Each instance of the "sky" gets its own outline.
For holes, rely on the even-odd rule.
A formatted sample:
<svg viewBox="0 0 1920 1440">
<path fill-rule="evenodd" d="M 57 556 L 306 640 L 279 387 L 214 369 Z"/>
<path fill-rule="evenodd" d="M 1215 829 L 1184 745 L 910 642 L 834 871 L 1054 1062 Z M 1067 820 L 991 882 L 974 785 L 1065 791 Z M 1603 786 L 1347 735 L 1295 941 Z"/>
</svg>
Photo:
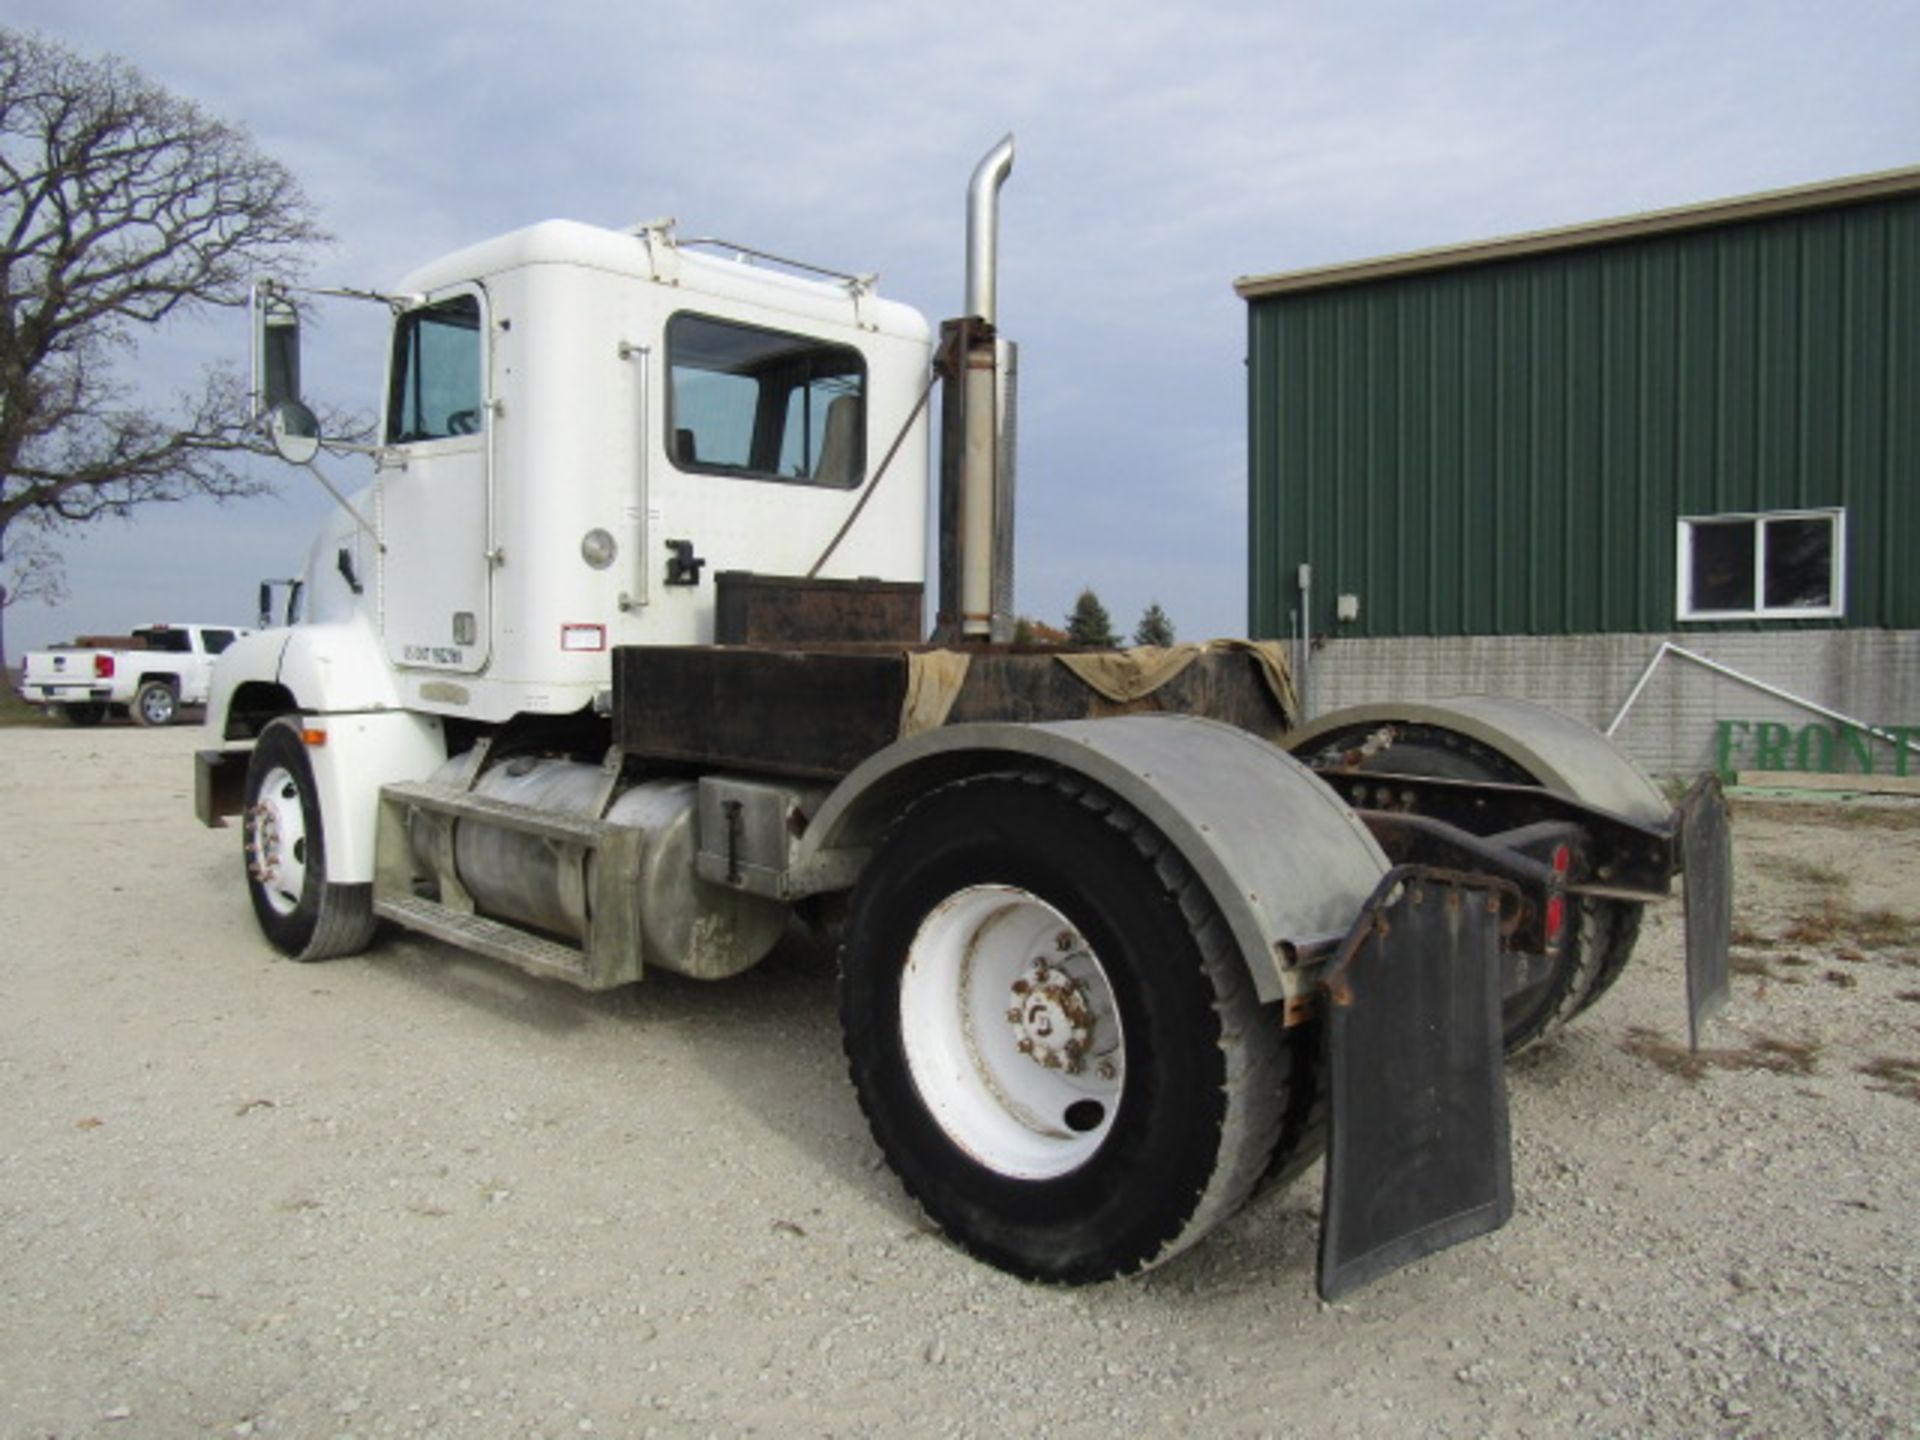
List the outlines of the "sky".
<svg viewBox="0 0 1920 1440">
<path fill-rule="evenodd" d="M 5 22 L 94 54 L 111 52 L 249 133 L 299 177 L 336 242 L 314 255 L 314 282 L 378 287 L 445 251 L 549 217 L 620 226 L 671 214 L 686 233 L 713 234 L 848 271 L 879 271 L 881 292 L 940 320 L 962 308 L 965 185 L 975 161 L 1005 132 L 1016 134 L 1019 158 L 1002 198 L 1000 326 L 1021 347 L 1017 608 L 1059 625 L 1082 587 L 1094 587 L 1123 633 L 1157 600 L 1185 640 L 1244 633 L 1246 624 L 1245 311 L 1233 279 L 1684 205 L 1920 163 L 1920 4 L 1614 2 L 1610 3 L 1109 3 L 881 0 L 828 3 L 344 0 L 302 8 L 266 0 L 11 0 Z M 55 609 L 23 600 L 5 615 L 8 656 L 70 636 L 162 620 L 247 621 L 258 579 L 295 573 L 330 500 L 304 475 L 267 463 L 275 497 L 154 509 L 66 541 L 67 600 Z M 245 317 L 225 312 L 150 336 L 134 361 L 149 386 L 247 352 Z M 308 358 L 309 396 L 370 411 L 379 391 L 379 346 L 342 331 Z M 366 476 L 344 460 L 328 471 L 344 487 Z"/>
</svg>

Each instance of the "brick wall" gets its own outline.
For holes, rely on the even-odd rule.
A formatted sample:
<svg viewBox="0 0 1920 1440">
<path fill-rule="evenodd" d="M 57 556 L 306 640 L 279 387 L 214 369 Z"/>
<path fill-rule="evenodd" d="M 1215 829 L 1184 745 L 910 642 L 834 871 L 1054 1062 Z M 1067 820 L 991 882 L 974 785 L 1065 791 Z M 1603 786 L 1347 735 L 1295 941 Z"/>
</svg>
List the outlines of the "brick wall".
<svg viewBox="0 0 1920 1440">
<path fill-rule="evenodd" d="M 1546 704 L 1605 729 L 1664 640 L 1833 710 L 1877 726 L 1911 725 L 1920 744 L 1920 631 L 1830 630 L 1658 635 L 1506 636 L 1329 640 L 1313 654 L 1307 683 L 1310 714 L 1316 716 L 1348 704 L 1397 698 L 1430 699 L 1473 693 L 1513 694 Z M 1716 764 L 1721 720 L 1785 727 L 1731 732 L 1730 768 L 1755 769 L 1761 759 L 1815 769 L 1828 738 L 1809 735 L 1804 758 L 1800 734 L 1823 717 L 1668 653 L 1613 737 L 1642 766 L 1655 774 L 1692 773 Z M 1893 748 L 1882 741 L 1861 740 L 1876 772 L 1894 771 Z M 1920 752 L 1908 753 L 1905 774 L 1920 775 Z M 1857 751 L 1840 768 L 1861 769 Z"/>
</svg>

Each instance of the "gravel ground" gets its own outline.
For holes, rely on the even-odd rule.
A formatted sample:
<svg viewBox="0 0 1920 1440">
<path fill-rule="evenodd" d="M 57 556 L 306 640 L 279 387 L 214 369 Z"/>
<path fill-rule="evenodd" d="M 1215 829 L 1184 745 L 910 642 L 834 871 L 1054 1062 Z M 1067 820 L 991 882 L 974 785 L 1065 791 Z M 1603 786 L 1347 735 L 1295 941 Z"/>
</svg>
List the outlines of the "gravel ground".
<svg viewBox="0 0 1920 1440">
<path fill-rule="evenodd" d="M 1737 994 L 1704 1062 L 1686 1061 L 1677 915 L 1653 914 L 1635 966 L 1594 1013 L 1510 1069 L 1518 1212 L 1498 1235 L 1426 1260 L 1331 1308 L 1312 1295 L 1318 1174 L 1261 1199 L 1204 1245 L 1142 1280 L 1075 1292 L 1029 1287 L 969 1261 L 927 1231 L 874 1152 L 841 1067 L 829 960 L 796 946 L 738 981 L 710 986 L 663 977 L 614 995 L 585 996 L 417 939 L 388 938 L 367 958 L 306 967 L 275 959 L 257 936 L 240 880 L 237 831 L 204 831 L 191 820 L 190 731 L 25 729 L 0 733 L 0 1435 L 47 1436 L 1115 1435 L 1201 1431 L 1231 1435 L 1887 1435 L 1920 1433 L 1920 923 L 1914 889 L 1920 803 L 1740 806 Z"/>
</svg>

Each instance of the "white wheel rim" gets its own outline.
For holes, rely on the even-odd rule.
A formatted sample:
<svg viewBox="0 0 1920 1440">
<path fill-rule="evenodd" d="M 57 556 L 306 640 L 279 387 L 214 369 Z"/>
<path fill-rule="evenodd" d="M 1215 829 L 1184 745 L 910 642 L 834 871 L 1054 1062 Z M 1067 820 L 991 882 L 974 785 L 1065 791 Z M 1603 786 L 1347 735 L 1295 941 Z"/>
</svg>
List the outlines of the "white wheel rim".
<svg viewBox="0 0 1920 1440">
<path fill-rule="evenodd" d="M 158 723 L 170 717 L 171 705 L 170 699 L 164 692 L 149 690 L 142 699 L 143 716 L 152 723 Z"/>
<path fill-rule="evenodd" d="M 983 884 L 956 892 L 927 915 L 911 943 L 900 987 L 901 1035 L 910 1072 L 924 1105 L 951 1140 L 981 1164 L 1009 1178 L 1044 1181 L 1085 1165 L 1100 1148 L 1115 1121 L 1124 1082 L 1124 1037 L 1108 976 L 1084 937 L 1053 907 L 1024 889 Z"/>
<path fill-rule="evenodd" d="M 298 907 L 306 882 L 308 842 L 298 780 L 284 767 L 275 767 L 265 776 L 255 804 L 246 813 L 245 845 L 249 872 L 270 908 L 278 915 L 290 915 Z"/>
</svg>

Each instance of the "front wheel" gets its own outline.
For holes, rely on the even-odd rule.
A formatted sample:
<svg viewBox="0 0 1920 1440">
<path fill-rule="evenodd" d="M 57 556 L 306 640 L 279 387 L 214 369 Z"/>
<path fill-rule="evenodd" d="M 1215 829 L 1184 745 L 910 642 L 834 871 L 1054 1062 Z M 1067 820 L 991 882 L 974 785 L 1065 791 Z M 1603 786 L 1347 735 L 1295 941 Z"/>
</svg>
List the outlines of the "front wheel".
<svg viewBox="0 0 1920 1440">
<path fill-rule="evenodd" d="M 1142 818 L 1104 793 L 1047 775 L 993 775 L 936 789 L 906 813 L 883 841 L 856 890 L 842 945 L 841 1012 L 853 1082 L 884 1154 L 926 1213 L 972 1254 L 1021 1277 L 1068 1283 L 1095 1282 L 1144 1269 L 1181 1252 L 1239 1207 L 1266 1169 L 1288 1113 L 1291 1045 L 1275 1011 L 1259 1003 L 1223 920 L 1198 879 Z"/>
<path fill-rule="evenodd" d="M 332 883 L 328 880 L 323 820 L 309 757 L 296 725 L 285 719 L 272 722 L 261 734 L 249 762 L 243 828 L 247 880 L 253 908 L 261 930 L 276 948 L 295 959 L 309 961 L 359 953 L 371 940 L 377 923 L 372 912 L 371 886 Z"/>
</svg>

